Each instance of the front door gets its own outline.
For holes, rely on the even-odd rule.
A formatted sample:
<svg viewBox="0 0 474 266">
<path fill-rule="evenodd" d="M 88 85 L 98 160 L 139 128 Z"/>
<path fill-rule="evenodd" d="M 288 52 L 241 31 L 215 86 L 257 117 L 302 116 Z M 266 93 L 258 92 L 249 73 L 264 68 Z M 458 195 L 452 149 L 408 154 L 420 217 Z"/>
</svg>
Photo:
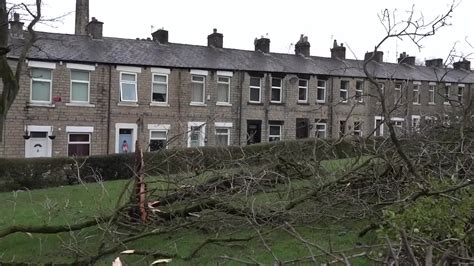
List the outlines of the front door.
<svg viewBox="0 0 474 266">
<path fill-rule="evenodd" d="M 119 153 L 126 153 L 134 151 L 133 146 L 134 146 L 133 139 L 133 129 L 130 129 L 122 128 L 120 129 L 119 130 L 119 143 L 118 141 L 119 147 Z"/>
<path fill-rule="evenodd" d="M 48 132 L 44 132 L 43 132 L 36 131 L 30 132 L 30 138 L 26 140 L 25 141 L 25 158 L 46 157 L 51 157 L 52 152 L 52 148 L 51 141 L 48 137 Z"/>
<path fill-rule="evenodd" d="M 259 120 L 248 120 L 247 123 L 247 144 L 249 145 L 262 142 L 261 141 L 261 121 Z"/>
</svg>

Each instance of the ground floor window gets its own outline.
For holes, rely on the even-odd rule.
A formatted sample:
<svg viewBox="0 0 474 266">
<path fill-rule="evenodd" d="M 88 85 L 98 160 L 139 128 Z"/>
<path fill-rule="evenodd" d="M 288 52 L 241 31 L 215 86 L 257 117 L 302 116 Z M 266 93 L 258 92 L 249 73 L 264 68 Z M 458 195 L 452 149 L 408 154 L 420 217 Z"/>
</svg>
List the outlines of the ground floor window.
<svg viewBox="0 0 474 266">
<path fill-rule="evenodd" d="M 327 133 L 326 132 L 326 123 L 324 121 L 320 121 L 315 124 L 315 137 L 318 138 L 326 138 Z"/>
<path fill-rule="evenodd" d="M 230 144 L 230 128 L 226 128 L 220 127 L 215 129 L 216 141 L 216 145 L 219 146 L 229 146 Z"/>
<path fill-rule="evenodd" d="M 362 136 L 362 122 L 360 121 L 355 121 L 353 124 L 353 132 L 354 136 L 360 136 L 358 137 Z"/>
<path fill-rule="evenodd" d="M 384 124 L 383 126 L 384 121 L 382 117 L 378 116 L 375 117 L 374 132 L 374 136 L 383 136 L 384 128 Z"/>
<path fill-rule="evenodd" d="M 152 151 L 156 151 L 164 149 L 166 149 L 167 145 L 167 130 L 152 130 L 151 132 L 150 130 L 150 135 L 149 150 Z"/>
<path fill-rule="evenodd" d="M 203 122 L 189 122 L 188 125 L 188 147 L 198 147 L 205 146 L 205 123 Z"/>
<path fill-rule="evenodd" d="M 88 133 L 69 133 L 68 136 L 68 156 L 89 156 L 90 154 L 90 139 L 91 135 Z"/>
<path fill-rule="evenodd" d="M 281 139 L 281 137 L 282 125 L 269 124 L 269 142 L 276 141 L 280 141 Z"/>
</svg>

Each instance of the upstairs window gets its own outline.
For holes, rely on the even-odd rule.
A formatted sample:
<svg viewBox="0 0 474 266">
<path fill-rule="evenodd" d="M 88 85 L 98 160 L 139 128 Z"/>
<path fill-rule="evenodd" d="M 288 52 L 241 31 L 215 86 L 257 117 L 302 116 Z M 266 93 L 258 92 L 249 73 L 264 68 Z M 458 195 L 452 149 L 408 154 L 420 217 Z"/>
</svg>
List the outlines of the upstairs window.
<svg viewBox="0 0 474 266">
<path fill-rule="evenodd" d="M 402 83 L 397 83 L 395 84 L 394 93 L 394 103 L 397 104 L 403 104 L 403 96 L 402 87 Z"/>
<path fill-rule="evenodd" d="M 121 96 L 120 100 L 123 102 L 137 102 L 137 74 L 135 73 L 128 73 L 122 72 L 120 76 L 121 77 L 120 84 L 120 88 Z"/>
<path fill-rule="evenodd" d="M 167 75 L 159 74 L 153 74 L 152 87 L 152 102 L 155 103 L 162 103 L 166 104 L 168 101 L 168 77 Z"/>
<path fill-rule="evenodd" d="M 436 86 L 434 85 L 430 85 L 429 88 L 429 104 L 435 104 L 435 90 Z"/>
<path fill-rule="evenodd" d="M 164 149 L 166 149 L 167 145 L 167 139 L 168 131 L 166 130 L 152 130 L 151 129 L 150 134 L 149 151 L 158 151 Z"/>
<path fill-rule="evenodd" d="M 324 103 L 326 98 L 326 86 L 327 82 L 324 80 L 318 80 L 317 85 L 317 97 L 316 102 L 319 103 Z"/>
<path fill-rule="evenodd" d="M 307 103 L 308 95 L 308 80 L 300 79 L 298 83 L 298 102 L 301 103 Z"/>
<path fill-rule="evenodd" d="M 418 105 L 421 103 L 420 98 L 420 84 L 418 83 L 414 83 L 413 88 L 413 104 Z"/>
<path fill-rule="evenodd" d="M 72 102 L 81 103 L 89 103 L 90 99 L 90 85 L 89 72 L 87 71 L 75 70 L 71 70 L 71 91 L 70 93 L 71 97 L 70 101 Z"/>
<path fill-rule="evenodd" d="M 249 102 L 256 103 L 261 103 L 261 78 L 257 77 L 250 77 L 249 99 Z"/>
<path fill-rule="evenodd" d="M 460 84 L 459 86 L 458 84 L 458 90 L 457 99 L 459 104 L 462 104 L 463 102 L 464 89 L 464 85 Z"/>
<path fill-rule="evenodd" d="M 205 102 L 205 98 L 204 100 L 205 94 L 205 76 L 199 75 L 192 75 L 192 79 L 191 98 L 191 103 L 204 104 Z"/>
<path fill-rule="evenodd" d="M 355 98 L 357 102 L 361 103 L 363 102 L 364 88 L 364 82 L 362 81 L 356 81 L 356 83 Z"/>
<path fill-rule="evenodd" d="M 272 78 L 272 82 L 271 97 L 271 102 L 276 103 L 281 103 L 282 101 L 282 79 L 278 78 Z"/>
<path fill-rule="evenodd" d="M 220 103 L 230 103 L 230 77 L 218 76 L 217 97 L 217 102 Z"/>
<path fill-rule="evenodd" d="M 449 105 L 450 101 L 449 103 L 450 91 L 451 85 L 449 84 L 445 84 L 444 91 L 443 89 L 444 104 Z"/>
<path fill-rule="evenodd" d="M 347 103 L 348 97 L 349 81 L 342 80 L 340 84 L 340 101 L 344 103 Z"/>
<path fill-rule="evenodd" d="M 33 68 L 31 71 L 31 86 L 30 101 L 40 103 L 51 103 L 52 85 L 52 70 L 48 69 L 37 68 Z"/>
</svg>

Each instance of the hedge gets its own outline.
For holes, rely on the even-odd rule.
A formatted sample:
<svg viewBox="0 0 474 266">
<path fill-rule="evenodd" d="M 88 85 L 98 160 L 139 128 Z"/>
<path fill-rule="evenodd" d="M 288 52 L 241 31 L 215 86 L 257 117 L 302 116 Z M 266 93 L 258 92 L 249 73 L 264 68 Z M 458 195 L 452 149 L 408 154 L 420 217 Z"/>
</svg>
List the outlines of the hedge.
<svg viewBox="0 0 474 266">
<path fill-rule="evenodd" d="M 305 139 L 305 140 L 284 141 L 273 143 L 258 144 L 241 147 L 208 147 L 164 150 L 159 152 L 148 152 L 144 154 L 145 168 L 146 174 L 157 175 L 166 173 L 173 174 L 182 172 L 197 171 L 206 168 L 217 169 L 235 167 L 243 164 L 252 165 L 258 165 L 273 161 L 281 157 L 291 160 L 299 160 L 311 158 L 319 160 L 341 158 L 353 156 L 358 145 L 354 145 L 354 141 L 344 141 L 332 146 L 332 141 L 326 140 Z M 77 172 L 79 171 L 81 179 L 87 182 L 93 181 L 97 178 L 104 180 L 128 179 L 133 176 L 134 160 L 134 153 L 129 154 L 119 154 L 96 156 L 75 159 L 62 157 L 18 159 L 0 159 L 0 191 L 9 191 L 21 189 L 34 189 L 74 184 L 78 183 Z"/>
</svg>

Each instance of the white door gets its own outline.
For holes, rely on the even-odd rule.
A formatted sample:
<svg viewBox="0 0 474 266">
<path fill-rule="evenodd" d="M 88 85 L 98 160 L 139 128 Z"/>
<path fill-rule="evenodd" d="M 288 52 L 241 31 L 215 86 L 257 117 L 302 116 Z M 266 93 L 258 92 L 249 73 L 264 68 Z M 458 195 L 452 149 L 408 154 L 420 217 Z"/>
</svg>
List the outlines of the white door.
<svg viewBox="0 0 474 266">
<path fill-rule="evenodd" d="M 46 157 L 51 157 L 52 152 L 52 148 L 51 141 L 48 137 L 48 132 L 30 132 L 30 138 L 26 140 L 25 141 L 25 158 Z"/>
</svg>

